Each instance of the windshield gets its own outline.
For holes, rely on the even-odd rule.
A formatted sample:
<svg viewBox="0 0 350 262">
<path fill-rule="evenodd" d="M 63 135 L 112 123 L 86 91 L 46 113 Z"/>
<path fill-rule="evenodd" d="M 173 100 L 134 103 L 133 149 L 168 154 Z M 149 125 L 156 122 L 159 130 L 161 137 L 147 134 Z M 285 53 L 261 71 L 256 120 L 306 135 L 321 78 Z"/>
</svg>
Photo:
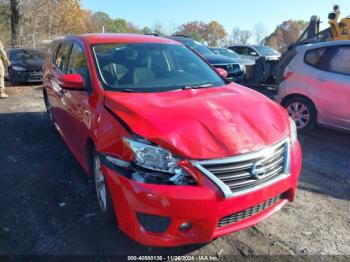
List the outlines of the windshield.
<svg viewBox="0 0 350 262">
<path fill-rule="evenodd" d="M 34 50 L 15 50 L 10 52 L 10 59 L 13 60 L 23 60 L 27 59 L 42 60 L 46 58 L 46 54 L 42 52 Z"/>
<path fill-rule="evenodd" d="M 267 56 L 272 56 L 279 55 L 281 54 L 277 51 L 269 47 L 264 46 L 260 46 L 256 48 L 258 49 L 258 50 L 262 55 Z"/>
<path fill-rule="evenodd" d="M 199 42 L 192 40 L 194 41 L 190 40 L 192 41 L 185 41 L 184 44 L 190 47 L 196 51 L 200 54 L 204 55 L 205 54 L 212 54 L 213 52 L 206 46 Z"/>
<path fill-rule="evenodd" d="M 223 55 L 228 57 L 236 59 L 241 57 L 239 56 L 241 55 L 239 55 L 235 52 L 229 49 L 223 48 L 221 49 L 213 49 L 213 52 L 217 54 Z"/>
<path fill-rule="evenodd" d="M 101 80 L 105 89 L 113 91 L 140 92 L 160 92 L 192 87 L 214 87 L 226 85 L 224 80 L 207 64 L 191 50 L 182 45 L 147 43 L 135 43 L 119 44 L 101 44 L 93 46 L 94 56 Z"/>
</svg>

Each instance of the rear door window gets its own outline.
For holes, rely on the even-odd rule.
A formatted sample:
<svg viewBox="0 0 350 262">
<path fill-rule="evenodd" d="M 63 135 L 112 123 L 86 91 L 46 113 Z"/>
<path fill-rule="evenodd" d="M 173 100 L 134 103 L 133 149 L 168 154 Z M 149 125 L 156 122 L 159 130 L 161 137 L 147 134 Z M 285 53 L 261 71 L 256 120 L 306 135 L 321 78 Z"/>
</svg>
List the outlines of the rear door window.
<svg viewBox="0 0 350 262">
<path fill-rule="evenodd" d="M 54 63 L 63 73 L 66 73 L 68 64 L 68 59 L 69 57 L 72 44 L 71 42 L 63 42 L 59 47 L 59 48 L 56 55 Z"/>
<path fill-rule="evenodd" d="M 252 53 L 257 53 L 255 50 L 249 47 L 246 47 L 244 50 L 244 54 L 247 55 L 252 55 Z"/>
<path fill-rule="evenodd" d="M 235 51 L 237 53 L 242 55 L 243 53 L 242 47 L 232 47 L 231 50 Z"/>
<path fill-rule="evenodd" d="M 330 61 L 329 66 L 329 71 L 336 73 L 345 74 L 350 75 L 350 46 L 339 46 Z"/>
</svg>

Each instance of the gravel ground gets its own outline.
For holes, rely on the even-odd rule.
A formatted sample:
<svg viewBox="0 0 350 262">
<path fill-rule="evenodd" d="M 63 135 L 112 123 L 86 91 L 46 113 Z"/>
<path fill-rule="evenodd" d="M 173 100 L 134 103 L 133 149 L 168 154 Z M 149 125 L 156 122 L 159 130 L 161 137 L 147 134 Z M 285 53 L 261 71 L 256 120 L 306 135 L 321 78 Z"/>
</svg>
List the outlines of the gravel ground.
<svg viewBox="0 0 350 262">
<path fill-rule="evenodd" d="M 253 255 L 350 255 L 350 134 L 319 128 L 309 135 L 301 136 L 300 140 L 303 148 L 303 168 L 296 202 L 291 204 L 269 219 L 255 227 L 216 240 L 209 244 L 165 249 L 144 247 L 135 243 L 118 231 L 116 226 L 105 222 L 99 212 L 92 181 L 88 179 L 59 136 L 49 129 L 44 107 L 40 86 L 8 87 L 10 98 L 0 101 L 0 165 L 0 255 L 184 255 L 212 255 L 224 260 L 230 260 L 232 254 L 242 257 Z M 345 257 L 338 256 L 331 259 L 344 261 Z"/>
</svg>

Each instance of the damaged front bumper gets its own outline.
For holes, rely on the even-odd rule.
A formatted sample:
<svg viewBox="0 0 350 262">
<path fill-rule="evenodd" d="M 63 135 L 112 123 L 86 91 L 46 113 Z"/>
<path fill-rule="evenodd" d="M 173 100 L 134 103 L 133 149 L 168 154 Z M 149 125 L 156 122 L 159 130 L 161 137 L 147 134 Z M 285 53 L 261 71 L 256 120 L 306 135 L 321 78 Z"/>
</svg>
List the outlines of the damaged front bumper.
<svg viewBox="0 0 350 262">
<path fill-rule="evenodd" d="M 257 224 L 275 213 L 288 203 L 294 200 L 297 188 L 298 179 L 301 168 L 301 152 L 299 142 L 292 149 L 290 160 L 290 175 L 284 179 L 255 191 L 228 198 L 223 195 L 221 190 L 206 176 L 192 165 L 193 174 L 198 177 L 201 182 L 197 185 L 182 186 L 164 185 L 158 185 L 142 183 L 129 179 L 125 175 L 106 165 L 102 168 L 111 193 L 119 226 L 122 231 L 131 238 L 140 243 L 149 246 L 161 246 L 165 247 L 180 246 L 198 243 L 208 243 L 214 239 Z"/>
</svg>

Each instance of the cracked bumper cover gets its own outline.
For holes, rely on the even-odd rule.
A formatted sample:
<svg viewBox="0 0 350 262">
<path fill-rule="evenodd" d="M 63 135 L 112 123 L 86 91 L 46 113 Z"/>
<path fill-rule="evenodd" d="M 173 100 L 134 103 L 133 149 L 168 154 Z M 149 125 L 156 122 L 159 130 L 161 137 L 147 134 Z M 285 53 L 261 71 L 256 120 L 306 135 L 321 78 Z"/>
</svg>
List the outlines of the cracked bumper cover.
<svg viewBox="0 0 350 262">
<path fill-rule="evenodd" d="M 149 246 L 161 246 L 165 247 L 180 246 L 198 243 L 208 243 L 214 239 L 252 226 L 264 220 L 275 213 L 288 203 L 294 200 L 297 188 L 298 179 L 301 168 L 301 152 L 299 142 L 292 151 L 291 160 L 291 175 L 287 178 L 274 184 L 256 191 L 232 198 L 224 198 L 220 190 L 208 179 L 204 176 L 204 182 L 202 186 L 167 186 L 144 184 L 128 179 L 107 167 L 103 166 L 103 171 L 110 189 L 120 229 L 131 238 L 140 243 Z M 221 219 L 232 214 L 251 208 L 282 194 L 284 197 L 264 210 L 236 223 L 220 227 L 217 225 Z M 164 233 L 155 233 L 147 231 L 141 224 L 137 216 L 139 213 L 171 219 Z M 186 231 L 179 230 L 179 226 L 185 222 L 192 222 L 192 228 Z"/>
</svg>

